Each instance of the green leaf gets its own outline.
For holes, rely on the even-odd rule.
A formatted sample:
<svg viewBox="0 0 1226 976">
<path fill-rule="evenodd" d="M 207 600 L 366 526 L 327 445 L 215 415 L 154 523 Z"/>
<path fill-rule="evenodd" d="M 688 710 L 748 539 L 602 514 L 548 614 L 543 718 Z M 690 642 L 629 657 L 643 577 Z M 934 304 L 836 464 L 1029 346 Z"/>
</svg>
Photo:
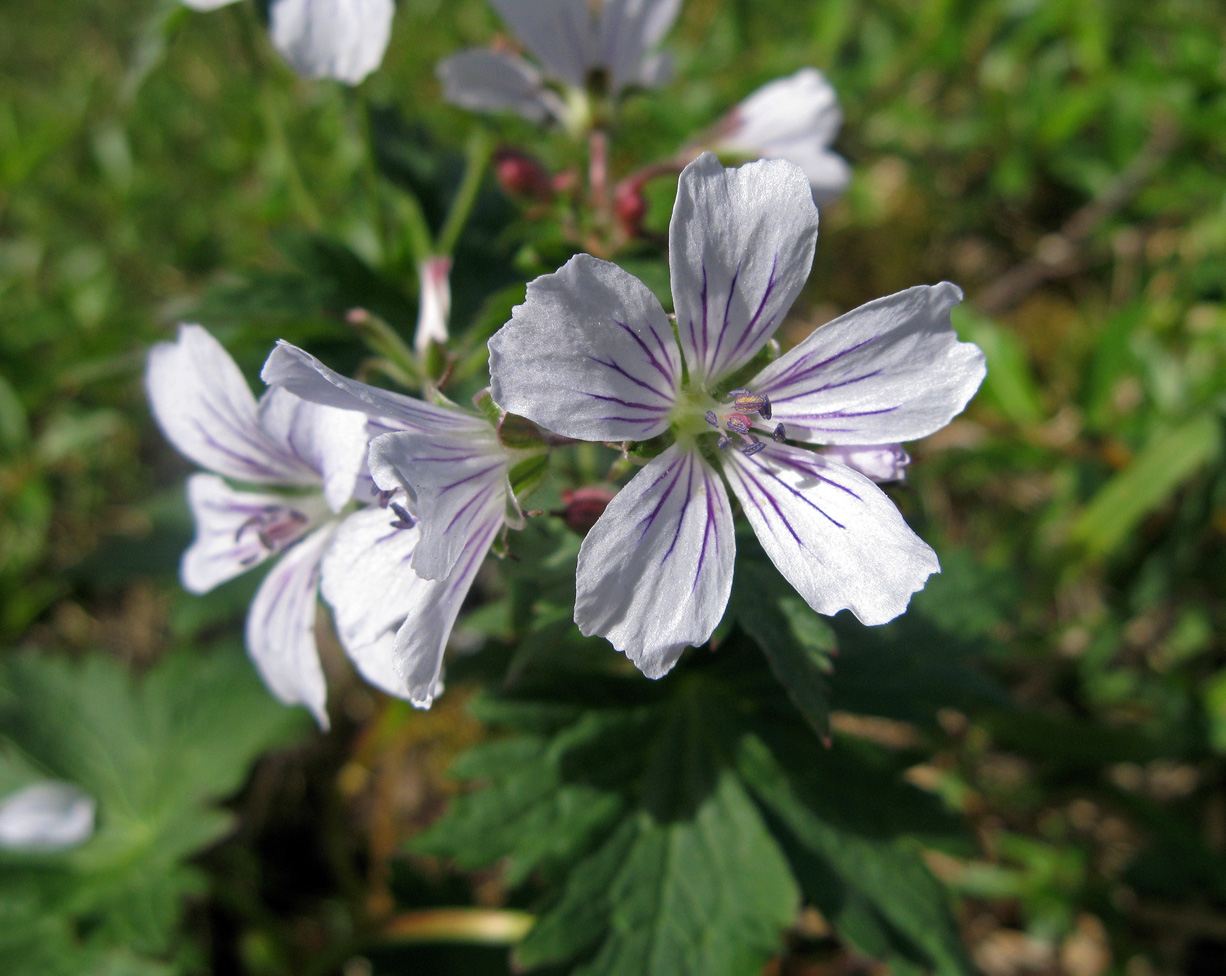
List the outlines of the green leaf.
<svg viewBox="0 0 1226 976">
<path fill-rule="evenodd" d="M 731 609 L 741 627 L 762 650 L 774 674 L 802 715 L 820 737 L 829 734 L 829 675 L 832 670 L 830 656 L 835 647 L 834 635 L 825 622 L 794 593 L 780 582 L 778 572 L 758 561 L 745 559 L 738 567 L 731 602 Z"/>
<path fill-rule="evenodd" d="M 99 654 L 75 666 L 47 656 L 20 654 L 0 662 L 0 770 L 28 778 L 29 770 L 77 784 L 98 801 L 97 832 L 80 848 L 56 854 L 0 853 L 0 901 L 28 899 L 35 903 L 46 926 L 61 932 L 65 958 L 80 959 L 82 953 L 107 955 L 118 948 L 164 960 L 175 949 L 173 937 L 186 899 L 205 890 L 205 877 L 187 861 L 229 831 L 232 817 L 215 805 L 241 785 L 257 755 L 283 740 L 302 720 L 267 696 L 240 649 L 204 655 L 182 653 L 164 660 L 137 683 L 122 665 Z M 13 941 L 16 936 L 0 915 L 0 946 Z M 93 972 L 82 964 L 66 972 Z"/>
</svg>

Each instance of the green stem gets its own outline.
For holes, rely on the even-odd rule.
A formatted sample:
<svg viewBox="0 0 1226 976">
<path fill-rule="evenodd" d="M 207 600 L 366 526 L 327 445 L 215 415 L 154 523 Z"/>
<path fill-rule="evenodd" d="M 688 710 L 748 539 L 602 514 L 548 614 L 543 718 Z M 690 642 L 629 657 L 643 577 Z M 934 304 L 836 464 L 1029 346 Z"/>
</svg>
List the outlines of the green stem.
<svg viewBox="0 0 1226 976">
<path fill-rule="evenodd" d="M 465 170 L 438 238 L 435 254 L 451 256 L 465 225 L 472 214 L 492 152 L 492 142 L 484 129 L 479 128 L 472 131 L 467 144 Z"/>
</svg>

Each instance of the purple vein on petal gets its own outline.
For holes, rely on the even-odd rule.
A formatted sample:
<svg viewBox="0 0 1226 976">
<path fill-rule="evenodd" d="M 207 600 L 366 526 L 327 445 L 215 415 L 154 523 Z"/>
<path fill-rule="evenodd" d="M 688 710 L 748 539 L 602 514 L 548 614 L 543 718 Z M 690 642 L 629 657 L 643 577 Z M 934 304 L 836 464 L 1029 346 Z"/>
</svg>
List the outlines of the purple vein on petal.
<svg viewBox="0 0 1226 976">
<path fill-rule="evenodd" d="M 672 399 L 669 393 L 662 392 L 649 383 L 633 375 L 616 363 L 607 362 L 589 355 L 588 360 L 614 371 L 639 386 L 646 389 L 662 399 L 668 401 Z"/>
<path fill-rule="evenodd" d="M 816 511 L 841 530 L 847 527 L 836 520 L 798 489 L 788 484 L 775 472 L 771 470 L 755 459 L 750 459 L 750 463 L 755 465 L 764 475 L 768 476 L 801 501 Z M 810 470 L 782 460 L 777 456 L 773 456 L 776 461 L 787 463 L 793 468 L 842 490 L 858 500 L 859 496 L 844 486 Z M 772 494 L 755 478 L 751 477 L 769 498 Z"/>
<path fill-rule="evenodd" d="M 655 519 L 668 499 L 681 475 L 680 464 L 667 469 L 643 491 L 644 495 L 652 491 L 663 479 L 671 474 L 673 478 L 664 489 L 653 511 L 643 516 L 638 525 L 644 525 L 638 541 L 641 542 L 654 523 Z"/>
<path fill-rule="evenodd" d="M 706 524 L 704 528 L 703 538 L 695 571 L 691 592 L 696 589 L 701 576 L 708 545 L 708 541 L 711 537 L 715 524 L 715 511 L 716 493 L 712 489 L 712 477 L 709 472 L 704 469 L 702 472 L 706 494 Z M 719 549 L 719 537 L 714 535 L 714 548 Z M 720 508 L 724 508 L 721 503 Z"/>
<path fill-rule="evenodd" d="M 439 488 L 438 493 L 440 494 L 458 487 L 468 482 L 486 475 L 497 468 L 502 466 L 504 462 L 499 459 L 487 467 L 454 482 Z"/>
<path fill-rule="evenodd" d="M 772 266 L 766 287 L 758 306 L 746 328 L 729 354 L 729 358 L 735 357 L 746 343 L 751 347 L 756 341 L 758 333 L 769 332 L 773 324 L 773 318 L 767 320 L 763 323 L 759 323 L 777 281 L 778 253 L 772 258 Z"/>
<path fill-rule="evenodd" d="M 823 368 L 843 357 L 864 347 L 876 341 L 880 336 L 876 335 L 870 338 L 854 344 L 838 352 L 819 362 L 806 366 L 806 357 L 800 358 L 789 366 L 787 370 L 762 387 L 767 391 L 779 389 L 797 382 L 810 374 Z M 772 394 L 772 400 L 776 398 Z"/>
<path fill-rule="evenodd" d="M 712 354 L 712 359 L 718 361 L 720 349 L 726 334 L 728 332 L 733 299 L 736 293 L 736 286 L 743 263 L 743 258 L 738 263 L 730 281 L 728 293 L 726 300 L 722 324 Z M 714 370 L 714 363 L 708 364 L 704 363 L 710 372 Z"/>
<path fill-rule="evenodd" d="M 651 364 L 672 388 L 676 386 L 676 379 L 671 368 L 666 368 L 637 333 L 626 324 L 614 319 L 614 323 L 628 333 L 640 347 L 648 358 Z M 669 358 L 664 349 L 663 345 L 655 331 L 648 324 L 648 330 L 656 339 L 661 348 L 661 352 L 665 354 L 665 359 Z"/>
<path fill-rule="evenodd" d="M 493 491 L 497 490 L 500 486 L 491 482 L 474 495 L 456 512 L 447 526 L 447 530 L 454 529 L 461 516 L 471 507 L 487 500 Z M 475 513 L 468 516 L 465 526 L 471 525 L 473 520 L 476 516 Z"/>
<path fill-rule="evenodd" d="M 685 512 L 692 498 L 694 485 L 693 468 L 694 464 L 693 457 L 687 453 L 684 460 L 685 465 L 686 491 L 686 497 L 682 500 L 678 517 L 674 520 L 675 524 L 674 536 L 667 550 L 661 560 L 661 566 L 668 560 L 675 548 L 681 532 L 684 520 Z"/>
<path fill-rule="evenodd" d="M 586 391 L 576 391 L 588 397 L 608 402 L 616 403 L 630 409 L 638 409 L 650 412 L 656 414 L 664 414 L 668 412 L 668 408 L 656 405 L 651 405 L 633 401 L 629 401 L 613 396 L 598 394 Z"/>
</svg>

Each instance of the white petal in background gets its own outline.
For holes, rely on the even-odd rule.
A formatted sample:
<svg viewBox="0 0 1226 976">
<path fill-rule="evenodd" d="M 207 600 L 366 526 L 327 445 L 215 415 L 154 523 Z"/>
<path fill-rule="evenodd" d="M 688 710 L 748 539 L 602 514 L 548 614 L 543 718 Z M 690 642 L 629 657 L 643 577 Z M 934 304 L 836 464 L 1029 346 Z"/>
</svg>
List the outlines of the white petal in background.
<svg viewBox="0 0 1226 976">
<path fill-rule="evenodd" d="M 274 0 L 270 9 L 270 33 L 273 44 L 295 71 L 307 78 L 331 78 L 354 86 L 379 67 L 389 41 L 394 7 L 393 0 Z"/>
<path fill-rule="evenodd" d="M 199 11 L 210 11 L 235 2 L 237 0 L 182 0 L 183 3 L 190 8 Z"/>
<path fill-rule="evenodd" d="M 589 69 L 596 63 L 596 41 L 589 0 L 491 0 L 492 5 L 525 48 L 535 57 L 551 76 L 571 86 L 581 88 L 585 86 Z"/>
<path fill-rule="evenodd" d="M 754 392 L 770 396 L 774 421 L 784 423 L 790 438 L 825 444 L 885 444 L 919 439 L 940 429 L 963 410 L 986 376 L 986 359 L 977 345 L 959 342 L 950 322 L 950 310 L 961 301 L 962 291 L 946 281 L 935 286 L 918 286 L 868 303 L 820 327 L 798 345 L 762 370 L 749 384 Z"/>
<path fill-rule="evenodd" d="M 614 498 L 584 540 L 578 558 L 575 620 L 584 636 L 603 635 L 649 677 L 659 678 L 673 667 L 685 647 L 705 643 L 722 617 L 731 591 L 735 550 L 734 527 L 726 491 L 718 475 L 701 457 L 695 447 L 675 444 L 646 465 Z"/>
<path fill-rule="evenodd" d="M 704 153 L 686 167 L 681 176 L 669 234 L 670 265 L 678 334 L 692 380 L 709 385 L 747 362 L 770 338 L 806 281 L 812 265 L 819 219 L 807 179 L 797 165 L 781 160 L 761 161 L 726 170 L 712 153 Z"/>
<path fill-rule="evenodd" d="M 261 584 L 249 609 L 246 624 L 246 640 L 248 651 L 266 685 L 276 698 L 286 704 L 303 704 L 309 708 L 322 728 L 328 729 L 325 680 L 317 649 L 315 630 L 320 561 L 336 525 L 331 522 L 295 544 L 277 560 Z"/>
<path fill-rule="evenodd" d="M 237 365 L 217 340 L 199 325 L 182 325 L 176 343 L 159 343 L 151 349 L 145 377 L 147 394 L 155 418 L 168 440 L 184 455 L 208 470 L 239 480 L 263 483 L 317 485 L 320 475 L 269 437 L 259 424 L 256 401 Z"/>
<path fill-rule="evenodd" d="M 87 841 L 95 830 L 96 801 L 74 784 L 61 781 L 40 781 L 23 788 L 0 799 L 0 847 L 19 850 L 48 852 L 73 848 Z"/>
<path fill-rule="evenodd" d="M 809 180 L 816 202 L 824 203 L 841 194 L 849 182 L 850 170 L 842 158 L 829 150 L 842 122 L 842 115 L 834 89 L 821 72 L 813 68 L 805 68 L 788 77 L 775 80 L 761 87 L 733 109 L 721 124 L 715 150 L 747 156 L 786 159 L 801 166 Z"/>
<path fill-rule="evenodd" d="M 545 88 L 539 71 L 523 58 L 494 50 L 474 49 L 459 53 L 442 61 L 437 68 L 437 74 L 442 85 L 444 98 L 454 104 L 471 110 L 488 112 L 511 111 L 537 124 L 551 117 L 561 119 L 565 116 L 565 105 L 557 95 Z"/>
<path fill-rule="evenodd" d="M 231 488 L 223 479 L 211 474 L 193 474 L 187 481 L 187 500 L 196 523 L 196 537 L 183 555 L 179 570 L 184 589 L 191 593 L 206 593 L 214 587 L 246 572 L 303 536 L 327 517 L 328 510 L 321 495 L 274 495 Z M 260 533 L 272 544 L 267 546 Z"/>
<path fill-rule="evenodd" d="M 848 608 L 864 624 L 879 625 L 904 612 L 912 594 L 922 588 L 929 575 L 940 570 L 936 554 L 907 525 L 891 500 L 869 479 L 813 452 L 768 442 L 764 450 L 751 457 L 732 451 L 725 453 L 725 473 L 765 551 L 781 573 L 815 611 L 829 615 Z"/>
<path fill-rule="evenodd" d="M 901 444 L 889 444 L 887 445 L 850 445 L 832 446 L 822 451 L 823 456 L 853 469 L 877 483 L 884 483 L 905 480 L 907 467 L 911 462 L 910 457 Z"/>
<path fill-rule="evenodd" d="M 659 42 L 675 22 L 681 7 L 681 0 L 604 0 L 600 17 L 599 57 L 602 64 L 609 72 L 612 90 L 616 92 L 628 85 L 645 83 L 644 59 L 650 49 Z M 662 76 L 661 65 L 656 63 L 653 71 L 646 72 L 647 77 L 654 81 Z"/>
<path fill-rule="evenodd" d="M 385 490 L 403 489 L 410 495 L 411 512 L 420 519 L 421 537 L 412 556 L 412 569 L 424 579 L 441 580 L 450 574 L 471 536 L 491 520 L 504 521 L 508 497 L 507 458 L 498 444 L 493 428 L 487 425 L 482 433 L 458 435 L 409 431 L 384 434 L 371 442 L 369 464 L 376 483 Z"/>
<path fill-rule="evenodd" d="M 353 496 L 357 479 L 364 469 L 368 442 L 366 416 L 360 412 L 333 408 L 302 400 L 282 388 L 268 389 L 258 404 L 259 423 L 271 439 L 320 475 L 325 498 L 332 511 L 339 511 Z"/>
<path fill-rule="evenodd" d="M 578 254 L 556 273 L 539 277 L 528 286 L 526 302 L 514 308 L 511 320 L 489 341 L 493 399 L 508 412 L 519 414 L 558 434 L 588 440 L 645 440 L 665 432 L 681 375 L 680 356 L 669 321 L 655 295 L 640 281 L 614 264 Z"/>
<path fill-rule="evenodd" d="M 417 399 L 385 390 L 347 378 L 329 368 L 304 350 L 280 339 L 264 366 L 260 377 L 270 386 L 282 386 L 302 399 L 343 409 L 363 412 L 371 419 L 390 421 L 397 427 L 422 430 L 480 430 L 489 426 L 483 419 L 457 410 L 434 406 Z"/>
</svg>

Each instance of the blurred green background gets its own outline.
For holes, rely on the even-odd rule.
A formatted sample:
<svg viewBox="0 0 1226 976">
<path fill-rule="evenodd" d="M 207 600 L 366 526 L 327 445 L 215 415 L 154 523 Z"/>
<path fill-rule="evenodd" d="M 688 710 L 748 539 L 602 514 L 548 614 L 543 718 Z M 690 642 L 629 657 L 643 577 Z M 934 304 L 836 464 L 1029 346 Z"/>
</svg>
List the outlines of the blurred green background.
<svg viewBox="0 0 1226 976">
<path fill-rule="evenodd" d="M 928 607 L 965 645 L 930 652 L 969 655 L 1009 707 L 950 684 L 900 688 L 897 714 L 835 717 L 835 727 L 910 755 L 908 779 L 938 794 L 971 825 L 974 850 L 930 855 L 929 866 L 957 894 L 961 929 L 977 965 L 989 976 L 1226 973 L 1226 462 L 1226 7 L 1196 0 L 688 0 L 668 43 L 679 68 L 671 86 L 630 100 L 612 146 L 616 172 L 667 156 L 761 83 L 811 64 L 827 72 L 846 118 L 837 146 L 855 171 L 847 197 L 823 211 L 816 269 L 793 317 L 792 337 L 864 301 L 916 283 L 952 279 L 967 292 L 954 324 L 989 355 L 988 381 L 964 417 L 920 445 L 900 506 L 946 567 Z M 573 146 L 512 119 L 482 120 L 441 103 L 433 65 L 460 47 L 488 41 L 499 23 L 480 0 L 402 0 L 384 66 L 358 91 L 297 80 L 272 51 L 248 2 L 204 16 L 170 3 L 65 0 L 0 6 L 0 623 L 11 700 L 34 660 L 55 659 L 39 688 L 122 682 L 115 669 L 223 685 L 246 680 L 236 634 L 252 584 L 239 582 L 201 599 L 177 589 L 176 562 L 191 533 L 181 487 L 189 468 L 156 434 L 140 389 L 145 353 L 184 319 L 210 326 L 253 378 L 272 341 L 283 334 L 346 370 L 360 359 L 345 311 L 362 304 L 411 333 L 416 295 L 396 181 L 413 188 L 433 221 L 458 177 L 457 156 L 478 127 L 560 169 L 580 160 Z M 186 805 L 231 800 L 240 828 L 220 848 L 207 825 L 166 859 L 191 858 L 190 879 L 169 889 L 152 935 L 114 940 L 188 971 L 297 972 L 321 947 L 343 943 L 355 905 L 500 901 L 488 881 L 393 857 L 403 839 L 438 813 L 448 758 L 479 734 L 458 693 L 409 721 L 338 672 L 333 683 L 345 721 L 323 740 L 292 712 L 253 708 L 226 770 L 183 791 Z M 456 329 L 479 340 L 505 318 L 518 286 L 566 256 L 490 183 L 456 262 Z M 880 972 L 814 921 L 778 971 L 811 975 Z M 135 764 L 230 722 L 203 698 L 198 723 L 139 720 L 129 738 Z M 492 963 L 448 950 L 419 963 L 425 972 L 481 972 Z M 656 184 L 647 226 L 666 227 L 672 187 Z M 38 894 L 25 915 L 0 909 L 0 933 L 39 916 Z M 107 949 L 95 971 L 146 972 Z M 865 662 L 843 691 L 890 675 Z M 932 704 L 933 721 L 911 719 L 910 696 Z M 924 647 L 922 635 L 893 629 L 894 644 Z M 2 732 L 59 714 L 51 704 Z"/>
</svg>

